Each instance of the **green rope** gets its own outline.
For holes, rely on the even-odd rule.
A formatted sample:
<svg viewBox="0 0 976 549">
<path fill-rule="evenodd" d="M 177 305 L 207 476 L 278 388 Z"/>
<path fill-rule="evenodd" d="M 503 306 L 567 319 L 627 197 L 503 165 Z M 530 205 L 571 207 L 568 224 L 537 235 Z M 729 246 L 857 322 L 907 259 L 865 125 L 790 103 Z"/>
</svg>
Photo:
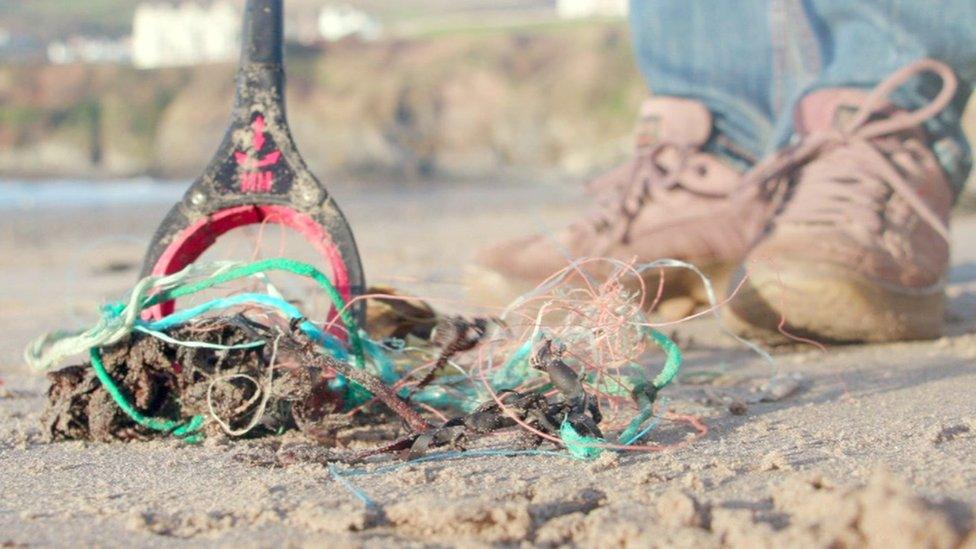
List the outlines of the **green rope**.
<svg viewBox="0 0 976 549">
<path fill-rule="evenodd" d="M 341 294 L 328 277 L 310 264 L 284 258 L 272 258 L 229 269 L 209 278 L 161 292 L 150 297 L 143 303 L 142 308 L 148 308 L 158 304 L 205 290 L 229 281 L 273 270 L 286 271 L 313 279 L 325 290 L 346 327 L 356 364 L 359 369 L 365 369 L 365 360 L 362 341 L 359 334 L 359 329 Z"/>
<path fill-rule="evenodd" d="M 145 309 L 161 303 L 200 292 L 229 281 L 250 276 L 272 270 L 281 270 L 304 276 L 313 279 L 326 291 L 334 306 L 339 312 L 348 332 L 357 367 L 361 369 L 365 369 L 365 358 L 359 329 L 352 315 L 346 308 L 346 303 L 341 294 L 328 277 L 311 265 L 293 260 L 279 258 L 265 260 L 229 269 L 209 278 L 163 291 L 144 300 L 140 308 Z M 202 434 L 197 432 L 205 420 L 204 416 L 193 416 L 186 424 L 166 419 L 154 418 L 143 415 L 128 399 L 106 370 L 98 347 L 91 347 L 90 352 L 92 364 L 100 381 L 125 414 L 138 424 L 159 432 L 170 433 L 191 443 L 196 443 L 202 441 Z"/>
<path fill-rule="evenodd" d="M 202 441 L 202 434 L 197 432 L 202 427 L 205 417 L 198 415 L 192 417 L 186 424 L 167 419 L 150 417 L 143 414 L 132 404 L 105 368 L 100 351 L 94 347 L 90 351 L 91 362 L 96 374 L 103 386 L 126 415 L 138 424 L 150 429 L 165 433 L 169 433 L 190 443 L 198 443 Z"/>
<path fill-rule="evenodd" d="M 642 390 L 635 390 L 639 398 L 640 409 L 638 413 L 619 436 L 620 443 L 626 445 L 634 444 L 650 431 L 657 424 L 653 423 L 642 429 L 643 425 L 653 417 L 653 408 L 657 392 L 672 383 L 679 373 L 683 360 L 682 352 L 676 343 L 663 333 L 653 328 L 646 332 L 665 353 L 667 357 L 661 371 L 651 383 L 653 390 L 650 395 Z"/>
<path fill-rule="evenodd" d="M 661 371 L 652 382 L 655 388 L 659 390 L 662 389 L 671 383 L 677 375 L 683 362 L 683 356 L 681 350 L 678 345 L 665 334 L 655 329 L 650 329 L 650 335 L 661 349 L 665 352 L 667 356 L 665 364 Z"/>
<path fill-rule="evenodd" d="M 564 421 L 560 428 L 560 438 L 572 457 L 579 460 L 590 460 L 598 458 L 603 453 L 603 448 L 598 446 L 606 441 L 599 438 L 580 435 L 569 421 Z"/>
</svg>

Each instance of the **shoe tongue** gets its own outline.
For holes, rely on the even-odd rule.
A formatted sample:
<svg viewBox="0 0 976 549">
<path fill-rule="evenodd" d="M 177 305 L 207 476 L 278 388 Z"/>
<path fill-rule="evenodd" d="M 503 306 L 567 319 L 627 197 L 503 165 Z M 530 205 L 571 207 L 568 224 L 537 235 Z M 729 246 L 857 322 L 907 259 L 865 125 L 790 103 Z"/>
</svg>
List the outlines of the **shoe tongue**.
<svg viewBox="0 0 976 549">
<path fill-rule="evenodd" d="M 659 142 L 663 142 L 680 146 L 699 147 L 708 140 L 712 129 L 712 117 L 705 105 L 693 100 L 675 97 L 654 97 L 643 101 L 637 132 L 637 148 Z"/>
<path fill-rule="evenodd" d="M 833 88 L 815 91 L 803 98 L 796 109 L 795 120 L 797 132 L 802 135 L 817 132 L 842 129 L 847 127 L 869 94 L 865 90 L 853 88 Z M 881 106 L 886 107 L 891 106 L 886 103 Z"/>
</svg>

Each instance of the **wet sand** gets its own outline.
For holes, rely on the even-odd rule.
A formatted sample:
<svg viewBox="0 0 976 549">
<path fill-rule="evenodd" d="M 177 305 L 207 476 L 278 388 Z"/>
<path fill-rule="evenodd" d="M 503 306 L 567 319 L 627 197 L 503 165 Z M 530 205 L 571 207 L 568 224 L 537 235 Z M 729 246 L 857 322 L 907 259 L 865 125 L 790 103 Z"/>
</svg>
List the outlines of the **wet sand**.
<svg viewBox="0 0 976 549">
<path fill-rule="evenodd" d="M 764 545 L 826 546 L 835 543 L 899 546 L 976 544 L 972 531 L 976 492 L 976 217 L 957 217 L 947 336 L 938 341 L 830 348 L 825 352 L 805 346 L 775 351 L 776 369 L 724 336 L 707 318 L 678 328 L 688 355 L 685 381 L 665 390 L 674 411 L 701 416 L 709 428 L 708 437 L 677 449 L 650 454 L 607 455 L 593 464 L 546 456 L 494 457 L 411 465 L 397 471 L 350 478 L 382 509 L 368 508 L 322 466 L 256 467 L 234 458 L 254 443 L 185 445 L 172 441 L 121 444 L 43 443 L 39 428 L 46 380 L 28 370 L 20 358 L 24 343 L 45 330 L 91 324 L 98 305 L 118 296 L 134 281 L 145 243 L 167 206 L 137 203 L 123 207 L 5 210 L 0 223 L 0 386 L 0 543 L 49 545 L 304 544 L 353 546 L 522 544 L 751 546 Z M 468 187 L 392 191 L 343 186 L 335 191 L 356 232 L 370 282 L 388 283 L 416 293 L 463 300 L 462 270 L 472 251 L 484 243 L 557 224 L 571 216 L 577 199 L 553 187 Z M 802 374 L 799 390 L 779 401 L 749 404 L 741 416 L 729 412 L 729 401 L 748 398 L 775 374 Z M 663 424 L 650 440 L 675 443 L 687 435 L 683 426 Z"/>
</svg>

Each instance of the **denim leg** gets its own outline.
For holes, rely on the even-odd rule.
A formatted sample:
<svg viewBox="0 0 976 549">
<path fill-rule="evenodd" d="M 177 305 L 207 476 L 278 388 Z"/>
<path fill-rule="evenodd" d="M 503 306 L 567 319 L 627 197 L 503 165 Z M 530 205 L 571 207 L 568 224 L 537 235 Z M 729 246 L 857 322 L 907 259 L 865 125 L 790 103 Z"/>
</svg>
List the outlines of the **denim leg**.
<svg viewBox="0 0 976 549">
<path fill-rule="evenodd" d="M 770 93 L 772 54 L 767 6 L 768 0 L 721 0 L 716 2 L 695 0 L 631 0 L 631 27 L 638 65 L 655 94 L 687 97 L 702 101 L 715 115 L 715 129 L 757 158 L 762 153 L 771 134 L 772 120 Z"/>
<path fill-rule="evenodd" d="M 820 81 L 821 86 L 874 86 L 892 72 L 921 57 L 930 57 L 941 60 L 952 67 L 963 81 L 971 84 L 976 76 L 976 3 L 971 0 L 942 0 L 936 3 L 914 0 L 804 0 L 812 24 L 821 44 L 824 66 Z"/>
<path fill-rule="evenodd" d="M 955 103 L 927 127 L 935 139 L 935 151 L 957 186 L 965 180 L 971 163 L 969 148 L 961 129 L 960 118 L 976 79 L 976 0 L 945 0 L 935 4 L 921 0 L 642 0 L 631 0 L 631 24 L 638 64 L 656 94 L 691 97 L 705 103 L 716 116 L 716 130 L 756 156 L 762 156 L 786 144 L 793 136 L 794 106 L 808 91 L 828 87 L 874 87 L 893 71 L 921 57 L 934 57 L 952 66 L 962 81 Z M 938 82 L 922 78 L 908 86 L 894 100 L 911 109 L 931 99 L 938 90 Z"/>
<path fill-rule="evenodd" d="M 809 26 L 816 36 L 823 65 L 818 75 L 807 75 L 793 92 L 792 105 L 812 89 L 833 87 L 855 87 L 872 88 L 896 70 L 920 58 L 931 57 L 944 62 L 954 69 L 960 80 L 960 89 L 953 104 L 926 127 L 934 139 L 936 152 L 954 183 L 960 188 L 965 180 L 971 164 L 969 148 L 962 131 L 960 120 L 976 79 L 976 0 L 945 0 L 936 3 L 917 0 L 803 0 Z M 895 102 L 906 108 L 915 108 L 931 100 L 939 89 L 938 78 L 917 78 L 894 97 Z M 772 145 L 776 147 L 786 143 L 793 133 L 792 106 L 776 119 Z"/>
</svg>

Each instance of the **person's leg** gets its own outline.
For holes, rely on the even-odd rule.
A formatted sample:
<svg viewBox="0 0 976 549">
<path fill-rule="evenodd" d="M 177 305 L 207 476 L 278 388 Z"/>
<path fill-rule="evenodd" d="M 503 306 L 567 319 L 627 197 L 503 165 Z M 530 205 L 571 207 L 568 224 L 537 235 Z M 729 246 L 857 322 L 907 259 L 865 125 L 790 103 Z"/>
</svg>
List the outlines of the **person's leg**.
<svg viewBox="0 0 976 549">
<path fill-rule="evenodd" d="M 812 91 L 825 88 L 849 87 L 872 88 L 900 67 L 925 56 L 941 60 L 954 69 L 962 83 L 954 103 L 925 127 L 933 135 L 937 154 L 958 190 L 965 179 L 971 163 L 968 147 L 961 130 L 960 119 L 976 77 L 976 3 L 971 0 L 950 0 L 937 5 L 911 0 L 741 0 L 716 3 L 690 2 L 683 0 L 632 0 L 630 21 L 638 64 L 654 93 L 693 98 L 705 103 L 714 114 L 716 130 L 758 158 L 784 147 L 795 136 L 794 111 L 798 102 Z M 932 99 L 940 84 L 932 79 L 920 79 L 894 97 L 900 105 L 911 109 Z"/>
<path fill-rule="evenodd" d="M 705 104 L 714 114 L 716 132 L 757 159 L 767 150 L 773 132 L 772 127 L 785 102 L 780 96 L 783 88 L 796 87 L 795 76 L 816 72 L 820 67 L 818 48 L 812 46 L 814 38 L 801 10 L 794 3 L 777 0 L 727 0 L 720 2 L 699 2 L 684 0 L 632 0 L 630 20 L 637 62 L 654 94 L 693 98 Z"/>
<path fill-rule="evenodd" d="M 960 119 L 976 80 L 976 3 L 972 0 L 948 0 L 935 4 L 912 0 L 802 0 L 809 27 L 817 38 L 822 66 L 813 65 L 795 80 L 796 87 L 783 92 L 792 96 L 787 107 L 776 120 L 771 149 L 781 148 L 793 137 L 793 106 L 812 91 L 827 88 L 873 88 L 893 72 L 921 58 L 933 58 L 948 64 L 960 79 L 959 90 L 952 104 L 926 125 L 926 130 L 932 135 L 935 151 L 957 191 L 964 182 L 971 164 L 969 149 L 961 129 Z M 942 85 L 936 78 L 924 77 L 915 80 L 896 94 L 893 100 L 904 108 L 913 109 L 931 101 Z M 795 31 L 796 23 L 785 23 L 784 31 Z"/>
</svg>

